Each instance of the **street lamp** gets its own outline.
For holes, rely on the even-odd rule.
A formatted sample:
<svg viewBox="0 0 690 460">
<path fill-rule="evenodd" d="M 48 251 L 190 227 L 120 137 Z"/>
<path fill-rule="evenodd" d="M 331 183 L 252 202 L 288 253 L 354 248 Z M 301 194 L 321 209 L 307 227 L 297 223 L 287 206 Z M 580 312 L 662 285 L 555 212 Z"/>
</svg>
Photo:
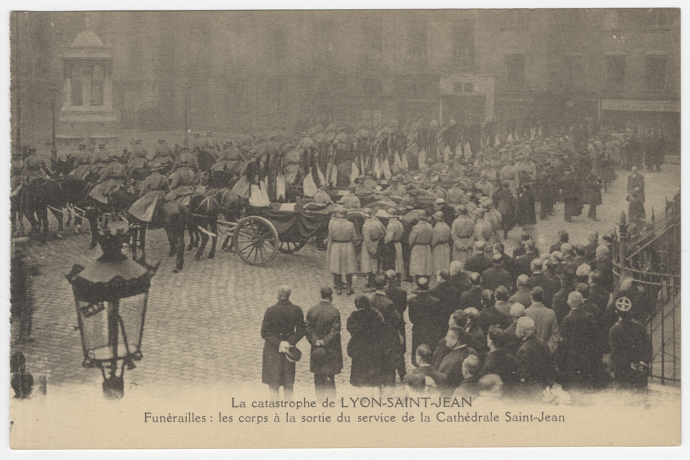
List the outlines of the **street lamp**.
<svg viewBox="0 0 690 460">
<path fill-rule="evenodd" d="M 82 365 L 87 368 L 98 367 L 101 371 L 104 379 L 103 386 L 104 396 L 109 399 L 120 399 L 124 394 L 124 382 L 123 378 L 126 364 L 128 370 L 134 369 L 134 362 L 143 358 L 140 349 L 150 284 L 158 265 L 154 267 L 143 266 L 129 259 L 120 251 L 126 235 L 122 229 L 99 232 L 98 241 L 104 254 L 98 259 L 85 267 L 75 264 L 70 273 L 65 275 L 72 286 L 75 299 L 84 358 Z M 121 375 L 117 375 L 118 365 L 121 361 Z"/>
<path fill-rule="evenodd" d="M 57 84 L 53 82 L 50 86 L 51 107 L 52 113 L 52 144 L 51 153 L 54 157 L 57 153 L 56 144 L 56 112 L 55 108 L 57 96 L 58 96 L 59 88 Z"/>
</svg>

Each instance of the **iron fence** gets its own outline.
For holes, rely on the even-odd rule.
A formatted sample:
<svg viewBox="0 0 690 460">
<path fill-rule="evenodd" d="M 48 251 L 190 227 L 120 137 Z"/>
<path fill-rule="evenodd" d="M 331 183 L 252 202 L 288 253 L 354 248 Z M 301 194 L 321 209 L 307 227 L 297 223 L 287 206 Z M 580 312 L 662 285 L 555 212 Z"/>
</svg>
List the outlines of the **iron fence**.
<svg viewBox="0 0 690 460">
<path fill-rule="evenodd" d="M 681 278 L 680 195 L 666 204 L 663 217 L 656 219 L 653 214 L 649 224 L 641 226 L 626 226 L 625 214 L 622 215 L 613 263 L 617 287 L 624 278 L 632 278 L 643 299 L 649 302 L 650 314 L 641 319 L 645 324 L 653 344 L 652 378 L 658 379 L 663 384 L 680 382 L 681 368 L 680 352 L 681 348 Z"/>
</svg>

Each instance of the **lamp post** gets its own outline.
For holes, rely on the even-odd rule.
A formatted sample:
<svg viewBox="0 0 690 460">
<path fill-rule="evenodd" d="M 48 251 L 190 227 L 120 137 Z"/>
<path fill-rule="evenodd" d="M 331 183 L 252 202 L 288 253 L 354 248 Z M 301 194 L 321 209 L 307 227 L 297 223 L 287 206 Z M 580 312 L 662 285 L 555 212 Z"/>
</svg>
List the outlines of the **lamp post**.
<svg viewBox="0 0 690 460">
<path fill-rule="evenodd" d="M 182 87 L 184 94 L 184 132 L 185 146 L 189 148 L 189 137 L 188 116 L 188 105 L 189 93 L 190 87 L 189 82 L 185 81 Z"/>
<path fill-rule="evenodd" d="M 98 240 L 104 254 L 98 259 L 85 267 L 75 264 L 70 273 L 65 275 L 72 286 L 77 310 L 78 327 L 80 331 L 84 360 L 82 364 L 85 368 L 98 367 L 101 371 L 104 379 L 103 386 L 104 396 L 109 399 L 118 399 L 124 396 L 124 378 L 125 365 L 129 371 L 135 368 L 134 361 L 142 359 L 141 346 L 150 282 L 158 267 L 145 267 L 127 258 L 121 251 L 126 234 L 122 229 L 114 230 L 110 229 L 99 232 Z M 116 374 L 121 362 L 120 375 Z"/>
<path fill-rule="evenodd" d="M 51 106 L 52 116 L 52 144 L 51 153 L 53 157 L 57 154 L 56 143 L 56 112 L 55 108 L 57 96 L 58 96 L 59 88 L 57 84 L 53 82 L 50 87 Z"/>
</svg>

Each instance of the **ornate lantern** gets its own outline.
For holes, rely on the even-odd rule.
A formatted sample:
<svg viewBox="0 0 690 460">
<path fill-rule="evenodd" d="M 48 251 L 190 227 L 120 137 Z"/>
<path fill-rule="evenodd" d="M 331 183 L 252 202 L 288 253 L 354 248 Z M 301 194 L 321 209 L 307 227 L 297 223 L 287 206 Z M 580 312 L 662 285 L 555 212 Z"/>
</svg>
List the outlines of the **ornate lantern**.
<svg viewBox="0 0 690 460">
<path fill-rule="evenodd" d="M 151 279 L 155 274 L 157 267 L 144 266 L 127 258 L 121 251 L 123 241 L 126 233 L 119 229 L 115 231 L 106 230 L 99 233 L 99 242 L 104 254 L 96 261 L 84 267 L 75 264 L 69 274 L 65 275 L 73 288 L 84 357 L 83 367 L 99 367 L 104 378 L 103 389 L 105 397 L 111 399 L 121 398 L 124 393 L 124 377 L 125 366 L 130 370 L 134 368 L 134 362 L 142 358 L 140 347 Z M 120 362 L 122 367 L 118 377 L 117 373 Z"/>
</svg>

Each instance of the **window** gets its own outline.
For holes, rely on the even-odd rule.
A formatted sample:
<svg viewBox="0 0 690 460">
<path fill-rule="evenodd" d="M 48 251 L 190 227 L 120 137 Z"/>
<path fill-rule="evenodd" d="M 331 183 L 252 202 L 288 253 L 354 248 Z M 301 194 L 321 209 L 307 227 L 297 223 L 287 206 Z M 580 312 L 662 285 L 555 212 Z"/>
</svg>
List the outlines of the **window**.
<svg viewBox="0 0 690 460">
<path fill-rule="evenodd" d="M 77 65 L 72 68 L 71 83 L 71 106 L 83 106 L 83 96 L 84 74 L 85 70 L 81 65 Z"/>
<path fill-rule="evenodd" d="M 563 87 L 570 89 L 578 89 L 582 87 L 583 75 L 583 59 L 581 55 L 563 55 Z"/>
<path fill-rule="evenodd" d="M 287 27 L 284 25 L 271 25 L 268 32 L 269 55 L 274 60 L 281 60 L 286 58 L 288 54 Z"/>
<path fill-rule="evenodd" d="M 453 33 L 452 48 L 453 58 L 455 62 L 462 70 L 474 70 L 474 21 L 468 20 L 464 20 L 462 21 L 458 21 L 454 26 Z"/>
<path fill-rule="evenodd" d="M 623 89 L 625 78 L 625 65 L 626 55 L 606 55 L 606 86 L 611 89 Z"/>
<path fill-rule="evenodd" d="M 232 112 L 246 112 L 248 109 L 248 101 L 247 80 L 233 80 L 229 82 L 228 95 L 228 109 Z"/>
<path fill-rule="evenodd" d="M 525 56 L 524 54 L 506 54 L 506 81 L 509 86 L 516 87 L 524 85 Z"/>
<path fill-rule="evenodd" d="M 103 104 L 104 87 L 105 77 L 105 73 L 102 66 L 97 65 L 93 68 L 93 72 L 91 78 L 92 83 L 91 86 L 91 106 L 102 106 Z"/>
<path fill-rule="evenodd" d="M 367 78 L 362 81 L 362 88 L 364 96 L 380 96 L 383 92 L 383 85 L 381 80 L 377 79 Z"/>
<path fill-rule="evenodd" d="M 425 21 L 411 21 L 407 23 L 407 53 L 409 58 L 416 59 L 425 59 L 427 52 L 427 25 Z"/>
<path fill-rule="evenodd" d="M 665 55 L 646 55 L 646 88 L 650 90 L 664 90 L 666 85 L 666 65 L 667 59 Z"/>
<path fill-rule="evenodd" d="M 282 113 L 287 111 L 287 81 L 283 78 L 269 78 L 267 86 L 267 93 L 268 109 L 269 113 Z"/>
</svg>

